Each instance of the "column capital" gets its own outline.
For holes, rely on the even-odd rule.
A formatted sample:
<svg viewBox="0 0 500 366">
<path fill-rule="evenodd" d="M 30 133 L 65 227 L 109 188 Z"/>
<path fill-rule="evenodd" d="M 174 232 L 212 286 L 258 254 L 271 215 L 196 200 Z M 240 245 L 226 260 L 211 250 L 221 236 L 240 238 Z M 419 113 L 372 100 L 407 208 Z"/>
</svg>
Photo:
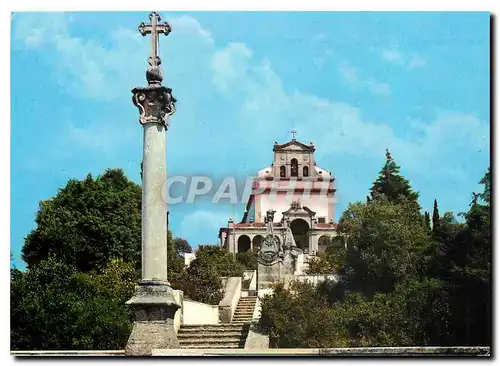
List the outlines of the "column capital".
<svg viewBox="0 0 500 366">
<path fill-rule="evenodd" d="M 142 125 L 149 123 L 156 123 L 164 126 L 168 130 L 168 117 L 174 114 L 176 109 L 175 104 L 176 100 L 172 95 L 172 89 L 164 86 L 154 85 L 150 85 L 147 87 L 137 87 L 132 89 L 133 97 L 132 99 L 135 106 L 139 109 L 140 115 L 139 121 Z"/>
</svg>

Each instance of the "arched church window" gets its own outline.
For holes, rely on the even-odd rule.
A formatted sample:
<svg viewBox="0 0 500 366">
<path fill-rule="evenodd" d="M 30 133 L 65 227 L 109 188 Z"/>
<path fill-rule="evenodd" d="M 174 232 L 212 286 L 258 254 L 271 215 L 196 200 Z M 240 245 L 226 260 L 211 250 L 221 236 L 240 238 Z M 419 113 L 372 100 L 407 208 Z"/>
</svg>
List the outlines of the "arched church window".
<svg viewBox="0 0 500 366">
<path fill-rule="evenodd" d="M 303 168 L 303 175 L 304 177 L 308 177 L 308 172 L 309 174 L 308 168 L 309 167 L 305 166 Z"/>
<path fill-rule="evenodd" d="M 298 163 L 297 159 L 293 158 L 291 161 L 291 176 L 293 177 L 297 177 L 298 175 Z"/>
<path fill-rule="evenodd" d="M 280 177 L 285 177 L 286 175 L 286 167 L 284 166 L 280 166 Z"/>
</svg>

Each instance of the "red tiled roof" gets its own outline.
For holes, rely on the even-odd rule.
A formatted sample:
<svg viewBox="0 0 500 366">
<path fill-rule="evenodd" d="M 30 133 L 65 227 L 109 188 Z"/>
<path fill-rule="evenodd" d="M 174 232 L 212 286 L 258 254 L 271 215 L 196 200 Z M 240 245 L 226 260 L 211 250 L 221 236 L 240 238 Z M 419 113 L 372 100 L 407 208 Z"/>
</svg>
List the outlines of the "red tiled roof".
<svg viewBox="0 0 500 366">
<path fill-rule="evenodd" d="M 330 223 L 318 223 L 314 226 L 317 228 L 331 228 L 335 229 L 337 228 L 337 224 L 333 223 L 334 224 Z"/>
<path fill-rule="evenodd" d="M 266 227 L 266 224 L 261 222 L 247 222 L 245 223 L 236 223 L 235 226 L 237 228 L 251 228 L 255 227 L 258 228 L 262 227 Z M 273 222 L 273 227 L 281 227 L 283 223 L 279 222 L 275 222 L 274 224 Z"/>
</svg>

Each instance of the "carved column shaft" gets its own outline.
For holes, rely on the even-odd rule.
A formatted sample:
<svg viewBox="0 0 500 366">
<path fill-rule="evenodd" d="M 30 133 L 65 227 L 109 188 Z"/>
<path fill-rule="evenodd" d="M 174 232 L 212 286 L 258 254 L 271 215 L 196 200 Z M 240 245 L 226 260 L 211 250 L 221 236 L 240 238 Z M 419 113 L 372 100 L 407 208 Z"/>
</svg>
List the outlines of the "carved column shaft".
<svg viewBox="0 0 500 366">
<path fill-rule="evenodd" d="M 167 231 L 166 172 L 166 130 L 168 126 L 167 117 L 175 111 L 175 100 L 171 94 L 171 89 L 164 87 L 151 85 L 146 88 L 133 88 L 133 101 L 140 111 L 140 122 L 144 127 L 143 144 L 143 166 L 142 195 L 142 282 L 151 283 L 161 283 L 168 284 L 167 261 Z"/>
</svg>

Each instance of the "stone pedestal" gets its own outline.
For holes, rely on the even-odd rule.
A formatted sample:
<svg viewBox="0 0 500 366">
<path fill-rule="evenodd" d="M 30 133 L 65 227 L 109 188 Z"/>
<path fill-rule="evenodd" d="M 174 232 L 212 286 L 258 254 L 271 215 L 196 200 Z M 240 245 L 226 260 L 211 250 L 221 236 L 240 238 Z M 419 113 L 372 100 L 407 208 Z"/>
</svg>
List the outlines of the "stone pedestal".
<svg viewBox="0 0 500 366">
<path fill-rule="evenodd" d="M 263 261 L 258 261 L 257 267 L 258 281 L 258 286 L 257 290 L 270 288 L 274 284 L 282 281 L 283 273 L 283 263 L 282 259 L 278 259 L 278 260 L 272 263 L 267 263 Z"/>
<path fill-rule="evenodd" d="M 135 319 L 132 331 L 126 346 L 125 351 L 126 355 L 139 356 L 148 356 L 152 354 L 152 349 L 180 348 L 174 327 L 174 316 L 180 305 L 176 299 L 170 286 L 165 284 L 152 283 L 148 282 L 142 282 L 137 286 L 134 296 L 125 304 L 133 308 L 135 315 Z"/>
</svg>

